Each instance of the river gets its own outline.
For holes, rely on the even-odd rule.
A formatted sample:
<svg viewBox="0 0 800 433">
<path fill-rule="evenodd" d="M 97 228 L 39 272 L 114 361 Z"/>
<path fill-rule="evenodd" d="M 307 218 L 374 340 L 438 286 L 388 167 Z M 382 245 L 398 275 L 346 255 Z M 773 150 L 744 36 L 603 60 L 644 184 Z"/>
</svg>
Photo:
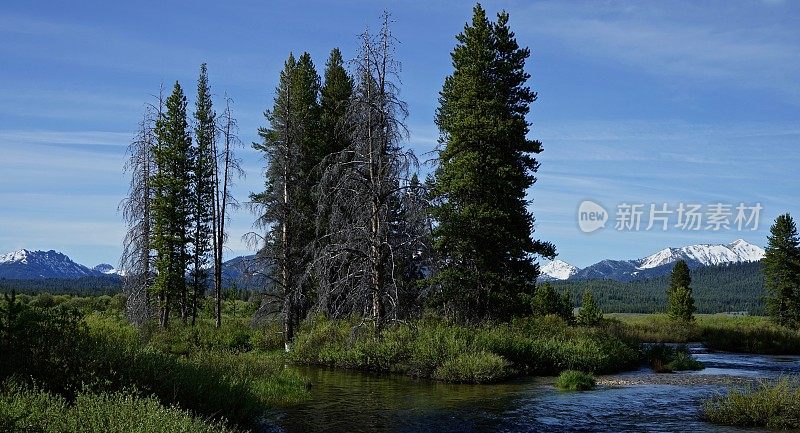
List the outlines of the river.
<svg viewBox="0 0 800 433">
<path fill-rule="evenodd" d="M 448 384 L 391 375 L 377 375 L 315 368 L 303 370 L 313 382 L 311 402 L 269 414 L 267 432 L 390 432 L 394 433 L 415 432 L 445 433 L 469 432 L 753 432 L 758 430 L 715 426 L 702 421 L 700 408 L 704 400 L 725 391 L 728 386 L 800 372 L 800 357 L 767 356 L 708 352 L 698 344 L 689 348 L 707 366 L 703 371 L 656 375 L 647 369 L 616 375 L 598 377 L 598 389 L 587 392 L 561 392 L 552 387 L 553 378 L 528 377 L 493 385 L 468 385 Z"/>
</svg>

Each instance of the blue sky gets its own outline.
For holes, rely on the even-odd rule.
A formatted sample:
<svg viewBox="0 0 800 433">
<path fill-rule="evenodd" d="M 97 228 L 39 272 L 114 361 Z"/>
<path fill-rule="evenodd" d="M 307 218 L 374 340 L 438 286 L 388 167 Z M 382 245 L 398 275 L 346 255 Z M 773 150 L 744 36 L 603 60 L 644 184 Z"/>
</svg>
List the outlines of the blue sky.
<svg viewBox="0 0 800 433">
<path fill-rule="evenodd" d="M 664 247 L 702 242 L 727 243 L 739 237 L 763 246 L 770 221 L 784 211 L 800 217 L 800 1 L 733 1 L 573 2 L 525 1 L 483 2 L 491 14 L 506 8 L 520 43 L 531 47 L 530 84 L 540 95 L 531 112 L 531 137 L 544 141 L 539 180 L 530 192 L 537 221 L 535 236 L 555 243 L 562 259 L 582 267 L 604 258 L 638 258 Z M 470 17 L 472 3 L 453 1 L 226 2 L 104 1 L 58 2 L 3 0 L 0 13 L 0 252 L 22 248 L 59 250 L 86 265 L 118 261 L 124 227 L 116 208 L 128 188 L 122 169 L 126 148 L 144 106 L 160 86 L 178 80 L 192 92 L 200 62 L 208 62 L 213 92 L 233 97 L 243 143 L 255 141 L 257 128 L 265 124 L 262 113 L 269 108 L 280 67 L 290 51 L 310 51 L 321 73 L 329 50 L 338 45 L 347 58 L 354 54 L 355 36 L 367 26 L 376 26 L 383 8 L 393 13 L 398 57 L 403 63 L 401 96 L 409 103 L 410 145 L 424 160 L 438 138 L 433 116 L 443 79 L 451 70 L 449 54 L 456 35 Z M 763 203 L 758 231 L 616 231 L 612 225 L 588 235 L 578 229 L 576 213 L 580 201 L 589 199 L 603 205 L 613 214 L 618 203 L 669 203 Z M 249 145 L 240 150 L 248 177 L 240 181 L 235 192 L 240 200 L 262 187 L 262 161 Z M 249 252 L 239 237 L 251 229 L 252 216 L 244 209 L 233 216 L 229 257 Z"/>
</svg>

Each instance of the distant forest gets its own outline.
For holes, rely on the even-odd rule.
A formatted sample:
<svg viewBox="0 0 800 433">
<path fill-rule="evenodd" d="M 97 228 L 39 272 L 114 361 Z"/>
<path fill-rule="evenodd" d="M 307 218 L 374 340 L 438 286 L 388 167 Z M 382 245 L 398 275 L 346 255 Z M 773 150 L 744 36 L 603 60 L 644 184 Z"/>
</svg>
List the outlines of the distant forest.
<svg viewBox="0 0 800 433">
<path fill-rule="evenodd" d="M 92 295 L 102 295 L 119 293 L 122 289 L 122 282 L 121 278 L 114 276 L 88 276 L 75 279 L 57 278 L 30 279 L 26 280 L 8 279 L 4 278 L 0 279 L 0 292 L 5 293 L 13 291 L 30 294 L 41 293 L 47 292 L 53 294 L 69 294 L 85 296 Z"/>
<path fill-rule="evenodd" d="M 756 315 L 764 314 L 764 282 L 761 263 L 742 263 L 702 267 L 692 270 L 692 285 L 698 313 L 737 312 L 746 312 Z M 573 301 L 578 307 L 584 290 L 591 290 L 603 312 L 636 313 L 664 312 L 666 305 L 666 289 L 669 284 L 669 275 L 660 277 L 629 282 L 622 282 L 610 280 L 560 281 L 550 283 L 559 291 L 569 290 Z M 36 293 L 45 292 L 57 294 L 94 295 L 113 294 L 121 291 L 121 279 L 114 277 L 100 277 L 95 276 L 76 279 L 0 280 L 0 292 Z"/>
<path fill-rule="evenodd" d="M 744 263 L 701 267 L 691 271 L 693 293 L 698 313 L 739 312 L 747 312 L 754 315 L 763 315 L 765 290 L 761 262 Z M 562 281 L 550 283 L 559 291 L 569 290 L 573 300 L 578 303 L 585 289 L 592 292 L 600 308 L 605 312 L 636 313 L 665 312 L 667 299 L 666 291 L 669 284 L 669 275 L 649 279 L 626 282 L 607 280 Z"/>
</svg>

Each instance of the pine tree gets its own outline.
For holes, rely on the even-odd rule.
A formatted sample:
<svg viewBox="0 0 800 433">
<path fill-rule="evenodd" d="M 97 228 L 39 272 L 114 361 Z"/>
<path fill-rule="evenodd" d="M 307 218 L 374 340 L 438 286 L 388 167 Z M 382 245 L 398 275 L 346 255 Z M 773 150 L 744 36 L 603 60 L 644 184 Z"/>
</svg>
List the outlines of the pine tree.
<svg viewBox="0 0 800 433">
<path fill-rule="evenodd" d="M 320 90 L 320 107 L 321 111 L 320 124 L 322 141 L 321 152 L 318 156 L 320 160 L 328 156 L 342 151 L 347 147 L 349 136 L 345 119 L 348 108 L 349 101 L 352 95 L 354 87 L 353 79 L 348 74 L 344 67 L 340 49 L 336 48 L 331 51 L 324 74 L 324 83 Z"/>
<path fill-rule="evenodd" d="M 535 316 L 543 316 L 560 313 L 561 307 L 561 298 L 550 283 L 545 282 L 545 283 L 538 285 L 532 299 L 532 311 Z"/>
<path fill-rule="evenodd" d="M 204 62 L 200 68 L 200 73 L 197 85 L 198 92 L 194 116 L 195 120 L 195 146 L 193 150 L 193 159 L 191 193 L 191 217 L 192 235 L 191 266 L 190 274 L 191 284 L 191 320 L 194 325 L 197 316 L 199 300 L 204 296 L 209 274 L 208 270 L 209 256 L 211 252 L 213 232 L 212 227 L 214 215 L 214 181 L 216 157 L 214 150 L 216 135 L 216 115 L 213 109 L 210 90 L 208 82 L 207 66 Z"/>
<path fill-rule="evenodd" d="M 784 325 L 796 325 L 800 319 L 800 242 L 795 223 L 790 214 L 786 213 L 777 217 L 771 229 L 763 263 L 763 269 L 767 294 L 767 311 L 775 322 Z"/>
<path fill-rule="evenodd" d="M 687 264 L 684 260 L 679 260 L 674 266 L 671 275 L 670 285 L 668 291 L 668 305 L 667 312 L 670 317 L 677 320 L 689 321 L 693 320 L 693 315 L 696 310 L 692 292 L 690 271 Z"/>
<path fill-rule="evenodd" d="M 172 93 L 166 101 L 166 112 L 161 115 L 156 123 L 157 144 L 153 152 L 157 169 L 152 180 L 154 195 L 152 206 L 153 222 L 153 247 L 157 254 L 155 265 L 157 275 L 152 289 L 159 299 L 160 324 L 163 328 L 168 326 L 172 304 L 176 299 L 184 310 L 187 304 L 187 295 L 185 274 L 189 258 L 187 246 L 191 237 L 189 221 L 190 215 L 190 204 L 191 138 L 189 134 L 186 111 L 187 102 L 180 84 L 176 81 Z"/>
<path fill-rule="evenodd" d="M 281 73 L 273 108 L 265 113 L 271 127 L 258 130 L 264 142 L 254 144 L 254 148 L 264 152 L 268 166 L 265 192 L 251 195 L 251 200 L 260 214 L 256 223 L 269 231 L 261 254 L 275 263 L 275 280 L 283 298 L 284 338 L 288 350 L 293 339 L 295 329 L 301 318 L 302 308 L 307 299 L 303 289 L 307 287 L 305 279 L 309 261 L 307 247 L 313 239 L 313 203 L 310 197 L 310 174 L 315 165 L 318 143 L 318 105 L 319 79 L 308 54 L 304 53 L 298 62 L 291 53 Z"/>
<path fill-rule="evenodd" d="M 585 289 L 583 296 L 581 306 L 577 318 L 578 324 L 585 326 L 593 326 L 599 323 L 603 317 L 603 313 L 598 307 L 591 291 Z"/>
<path fill-rule="evenodd" d="M 518 47 L 514 34 L 508 27 L 508 14 L 500 13 L 496 23 L 490 22 L 481 6 L 476 5 L 472 21 L 457 38 L 458 43 L 452 53 L 454 72 L 446 79 L 440 95 L 436 119 L 440 132 L 439 166 L 436 171 L 433 215 L 438 223 L 434 232 L 435 246 L 443 264 L 431 282 L 441 290 L 440 298 L 462 318 L 506 317 L 524 312 L 522 294 L 532 295 L 539 270 L 533 258 L 537 255 L 551 259 L 556 252 L 552 244 L 532 239 L 534 217 L 527 209 L 526 191 L 535 181 L 534 174 L 540 166 L 533 156 L 542 150 L 541 143 L 527 138 L 530 126 L 525 117 L 537 96 L 525 84 L 529 76 L 523 69 L 530 50 Z"/>
<path fill-rule="evenodd" d="M 332 171 L 335 164 L 343 164 L 349 155 L 346 151 L 349 145 L 350 133 L 347 115 L 354 88 L 353 80 L 345 69 L 341 53 L 337 47 L 331 51 L 324 73 L 324 82 L 320 90 L 320 117 L 319 130 L 320 136 L 319 159 L 321 163 L 315 171 L 316 184 L 313 194 L 316 217 L 316 232 L 315 255 L 321 255 L 331 244 L 330 217 L 336 203 L 326 204 L 322 198 L 325 193 L 320 190 L 319 183 L 323 174 Z M 318 269 L 316 281 L 319 286 L 329 287 L 339 280 L 336 267 L 330 266 L 325 269 Z M 334 316 L 341 305 L 333 296 L 317 296 L 318 307 L 323 313 Z M 327 294 L 332 291 L 323 289 Z"/>
</svg>

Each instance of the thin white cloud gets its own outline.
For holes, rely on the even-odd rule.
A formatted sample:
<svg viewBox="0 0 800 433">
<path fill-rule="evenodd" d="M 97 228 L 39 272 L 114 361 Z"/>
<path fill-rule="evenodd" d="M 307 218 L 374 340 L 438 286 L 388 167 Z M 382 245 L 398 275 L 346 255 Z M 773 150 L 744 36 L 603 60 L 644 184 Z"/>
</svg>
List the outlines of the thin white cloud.
<svg viewBox="0 0 800 433">
<path fill-rule="evenodd" d="M 767 89 L 783 95 L 793 102 L 800 102 L 800 46 L 797 42 L 800 35 L 795 27 L 772 25 L 757 26 L 740 15 L 727 19 L 738 10 L 747 11 L 731 3 L 710 15 L 707 10 L 694 10 L 697 6 L 690 3 L 642 4 L 607 2 L 580 3 L 580 8 L 571 2 L 539 2 L 527 8 L 527 12 L 514 17 L 519 33 L 529 36 L 543 36 L 554 39 L 582 56 L 614 61 L 652 73 L 715 86 L 724 83 L 750 88 Z M 748 25 L 739 25 L 740 20 Z"/>
</svg>

